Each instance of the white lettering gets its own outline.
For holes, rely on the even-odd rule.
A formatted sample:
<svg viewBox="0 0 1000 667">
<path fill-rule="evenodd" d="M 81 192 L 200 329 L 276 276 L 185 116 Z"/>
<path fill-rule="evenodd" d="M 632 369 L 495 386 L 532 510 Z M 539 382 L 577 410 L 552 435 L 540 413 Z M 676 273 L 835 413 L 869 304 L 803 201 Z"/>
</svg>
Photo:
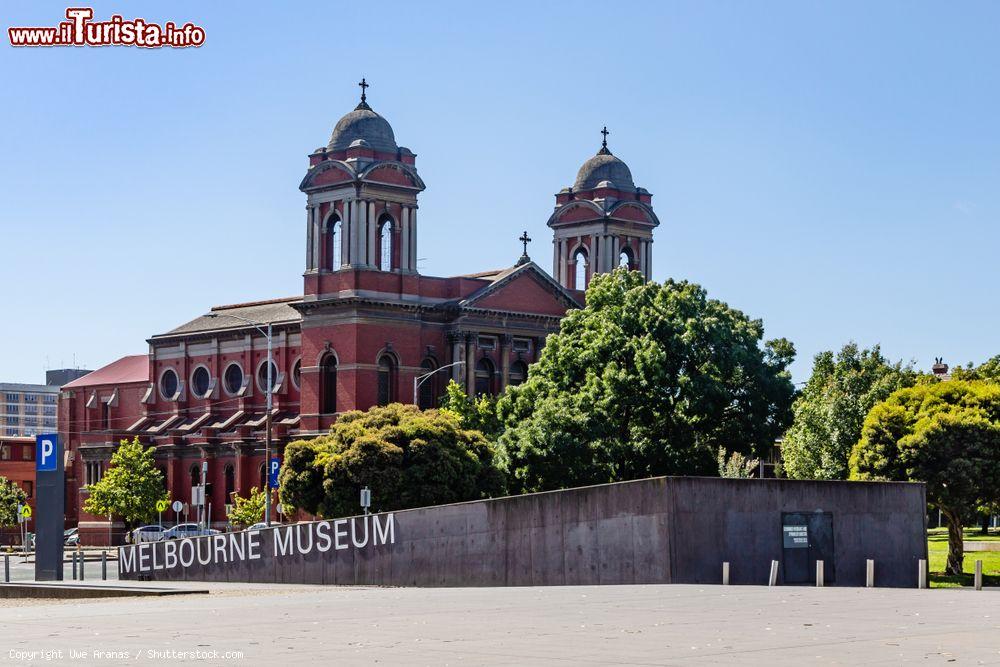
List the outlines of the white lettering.
<svg viewBox="0 0 1000 667">
<path fill-rule="evenodd" d="M 152 557 L 152 570 L 160 570 L 164 569 L 162 563 L 158 564 L 157 559 L 157 544 L 152 544 L 150 549 Z"/>
<path fill-rule="evenodd" d="M 226 551 L 226 544 L 227 542 L 226 535 L 222 534 L 218 534 L 211 537 L 214 541 L 215 561 L 217 563 L 221 562 L 223 563 L 228 562 Z"/>
<path fill-rule="evenodd" d="M 208 565 L 212 560 L 212 551 L 209 537 L 204 537 L 202 538 L 197 538 L 197 554 L 198 562 L 202 565 Z M 207 548 L 207 553 L 204 559 L 202 557 L 202 547 L 203 543 Z"/>
<path fill-rule="evenodd" d="M 259 531 L 251 531 L 248 536 L 248 556 L 250 560 L 260 559 L 261 555 L 259 550 L 260 546 L 260 535 Z"/>
<path fill-rule="evenodd" d="M 337 519 L 334 523 L 335 547 L 338 550 L 345 549 L 349 546 L 345 543 L 342 543 L 341 538 L 347 537 L 346 519 Z"/>
<path fill-rule="evenodd" d="M 138 545 L 139 553 L 139 571 L 147 571 L 150 569 L 148 564 L 149 556 L 148 552 L 149 543 L 142 543 Z"/>
<path fill-rule="evenodd" d="M 296 541 L 299 553 L 303 555 L 311 551 L 313 546 L 312 524 L 298 524 L 295 526 L 296 532 Z M 303 547 L 302 532 L 302 527 L 305 527 L 308 538 L 308 542 L 307 546 Z"/>
<path fill-rule="evenodd" d="M 322 521 L 317 523 L 315 528 L 317 541 L 317 550 L 321 552 L 325 552 L 329 551 L 332 545 L 332 541 L 329 532 L 331 528 L 329 521 Z"/>
<path fill-rule="evenodd" d="M 280 528 L 272 529 L 274 536 L 274 556 L 292 554 L 293 542 L 292 528 L 290 526 L 284 529 Z M 282 534 L 284 534 L 284 540 Z"/>
<path fill-rule="evenodd" d="M 169 540 L 164 543 L 164 569 L 169 569 L 177 566 L 177 543 L 173 540 Z"/>
<path fill-rule="evenodd" d="M 185 568 L 189 567 L 193 564 L 195 556 L 195 546 L 191 539 L 183 539 L 180 543 L 178 550 L 179 554 L 180 565 Z M 185 547 L 187 547 L 188 557 L 185 562 Z"/>
<path fill-rule="evenodd" d="M 245 532 L 229 533 L 230 561 L 236 561 L 236 554 L 238 553 L 240 561 L 245 559 Z"/>
<path fill-rule="evenodd" d="M 386 522 L 385 530 L 383 531 L 378 515 L 372 515 L 374 533 L 372 542 L 373 546 L 377 545 L 380 539 L 383 544 L 390 544 L 394 543 L 394 513 L 385 514 Z"/>
<path fill-rule="evenodd" d="M 119 549 L 119 563 L 120 571 L 124 573 L 130 573 L 134 571 L 136 565 L 135 552 L 137 547 L 133 546 L 132 547 Z"/>
<path fill-rule="evenodd" d="M 351 522 L 351 540 L 354 547 L 359 548 L 365 547 L 369 539 L 369 529 L 367 519 L 367 517 L 362 517 L 361 523 L 364 527 L 364 540 L 358 542 L 356 533 L 357 519 L 353 518 Z"/>
</svg>

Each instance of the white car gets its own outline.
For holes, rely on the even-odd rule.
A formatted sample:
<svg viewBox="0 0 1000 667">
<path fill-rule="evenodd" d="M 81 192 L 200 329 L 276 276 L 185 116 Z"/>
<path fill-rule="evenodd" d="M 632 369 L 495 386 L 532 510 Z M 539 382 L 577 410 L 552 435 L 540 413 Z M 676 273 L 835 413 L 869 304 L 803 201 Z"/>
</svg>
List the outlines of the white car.
<svg viewBox="0 0 1000 667">
<path fill-rule="evenodd" d="M 131 543 L 136 544 L 147 542 L 156 542 L 164 539 L 165 531 L 160 525 L 146 525 L 135 529 L 130 533 Z"/>
<path fill-rule="evenodd" d="M 263 522 L 259 522 L 250 526 L 245 530 L 250 531 L 258 531 L 267 528 L 267 524 Z"/>
<path fill-rule="evenodd" d="M 220 533 L 214 529 L 204 528 L 196 523 L 183 523 L 173 527 L 166 531 L 164 538 L 169 540 L 212 535 Z"/>
</svg>

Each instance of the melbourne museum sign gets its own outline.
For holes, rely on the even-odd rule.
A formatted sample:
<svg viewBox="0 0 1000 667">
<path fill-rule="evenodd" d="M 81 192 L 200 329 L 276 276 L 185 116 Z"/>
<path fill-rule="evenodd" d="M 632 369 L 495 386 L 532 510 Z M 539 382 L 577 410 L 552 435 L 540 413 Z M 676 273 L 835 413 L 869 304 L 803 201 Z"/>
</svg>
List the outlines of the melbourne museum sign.
<svg viewBox="0 0 1000 667">
<path fill-rule="evenodd" d="M 875 560 L 877 586 L 917 586 L 918 561 L 927 557 L 925 530 L 925 491 L 922 484 L 661 477 L 643 480 L 338 519 L 308 522 L 195 538 L 134 545 L 118 551 L 121 579 L 413 586 L 470 586 L 674 583 L 721 583 L 723 562 L 729 562 L 729 582 L 736 584 L 766 584 L 773 559 L 780 562 L 780 582 L 789 584 L 814 582 L 816 560 L 823 560 L 826 585 L 864 585 L 867 559 Z"/>
</svg>

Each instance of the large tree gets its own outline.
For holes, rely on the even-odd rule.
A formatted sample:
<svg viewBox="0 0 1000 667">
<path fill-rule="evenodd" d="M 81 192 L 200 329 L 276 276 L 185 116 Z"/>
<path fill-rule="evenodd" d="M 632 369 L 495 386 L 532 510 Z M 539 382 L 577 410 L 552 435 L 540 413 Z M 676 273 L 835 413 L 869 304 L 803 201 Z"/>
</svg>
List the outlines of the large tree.
<svg viewBox="0 0 1000 667">
<path fill-rule="evenodd" d="M 310 440 L 294 441 L 287 446 L 280 476 L 280 498 L 285 507 L 302 509 L 312 514 L 328 518 L 354 515 L 359 512 L 359 490 L 367 485 L 371 490 L 373 510 L 384 511 L 471 500 L 500 495 L 504 490 L 503 475 L 493 463 L 493 449 L 479 432 L 463 428 L 458 417 L 450 412 L 434 410 L 420 411 L 416 406 L 392 404 L 388 406 L 344 413 L 332 426 L 329 433 Z"/>
<path fill-rule="evenodd" d="M 794 419 L 781 444 L 784 471 L 789 477 L 809 479 L 847 479 L 848 463 L 852 447 L 860 440 L 863 421 L 872 408 L 898 389 L 914 385 L 917 376 L 911 366 L 905 366 L 900 362 L 890 362 L 882 354 L 878 344 L 870 349 L 860 349 L 852 342 L 844 346 L 836 355 L 830 350 L 815 355 L 812 374 L 793 405 Z"/>
<path fill-rule="evenodd" d="M 984 380 L 1000 383 L 1000 354 L 991 358 L 976 367 L 970 362 L 964 367 L 958 366 L 952 370 L 952 379 L 961 380 Z"/>
<path fill-rule="evenodd" d="M 88 486 L 89 495 L 83 507 L 89 513 L 100 516 L 113 515 L 121 518 L 130 526 L 150 519 L 155 515 L 157 501 L 170 499 L 165 489 L 163 475 L 154 464 L 154 447 L 145 448 L 136 436 L 132 441 L 123 439 L 112 455 L 109 469 L 97 483 Z"/>
<path fill-rule="evenodd" d="M 23 489 L 16 483 L 4 477 L 0 476 L 0 527 L 7 527 L 16 525 L 18 522 L 18 507 L 27 502 L 27 496 Z"/>
<path fill-rule="evenodd" d="M 861 439 L 853 450 L 850 460 L 851 479 L 874 480 L 908 480 L 925 482 L 929 501 L 940 509 L 948 524 L 949 538 L 947 573 L 959 576 L 963 570 L 963 517 L 975 512 L 976 507 L 1000 501 L 1000 385 L 983 382 L 951 381 L 918 385 L 895 392 L 885 401 L 874 407 L 864 422 Z"/>
<path fill-rule="evenodd" d="M 501 460 L 516 490 L 533 491 L 670 474 L 718 474 L 717 451 L 762 455 L 788 426 L 794 389 L 786 368 L 794 357 L 794 347 L 784 338 L 764 343 L 762 322 L 709 297 L 703 288 L 687 281 L 658 283 L 644 280 L 639 273 L 617 268 L 613 273 L 595 276 L 587 291 L 585 308 L 572 311 L 562 320 L 559 332 L 548 337 L 539 361 L 531 366 L 526 383 L 509 389 L 498 402 L 498 412 L 505 429 L 499 440 Z"/>
</svg>

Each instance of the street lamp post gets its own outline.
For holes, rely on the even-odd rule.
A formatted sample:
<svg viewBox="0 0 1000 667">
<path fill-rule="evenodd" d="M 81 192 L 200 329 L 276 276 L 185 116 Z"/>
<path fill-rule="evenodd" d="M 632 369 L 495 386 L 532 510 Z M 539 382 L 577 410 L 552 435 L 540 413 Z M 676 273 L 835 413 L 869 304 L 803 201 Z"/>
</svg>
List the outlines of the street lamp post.
<svg viewBox="0 0 1000 667">
<path fill-rule="evenodd" d="M 463 361 L 457 361 L 438 368 L 425 374 L 415 377 L 413 384 L 413 404 L 418 406 L 418 390 L 420 385 L 426 380 L 438 372 L 457 365 L 464 363 Z"/>
<path fill-rule="evenodd" d="M 264 323 L 227 313 L 212 313 L 206 314 L 206 317 L 216 318 L 221 315 L 245 322 L 253 326 L 266 337 L 267 345 L 267 363 L 266 406 L 265 470 L 266 499 L 264 521 L 268 528 L 271 524 L 271 497 L 272 493 L 270 469 L 272 434 L 272 424 L 273 362 L 272 323 L 266 323 L 266 332 L 262 327 Z"/>
</svg>

